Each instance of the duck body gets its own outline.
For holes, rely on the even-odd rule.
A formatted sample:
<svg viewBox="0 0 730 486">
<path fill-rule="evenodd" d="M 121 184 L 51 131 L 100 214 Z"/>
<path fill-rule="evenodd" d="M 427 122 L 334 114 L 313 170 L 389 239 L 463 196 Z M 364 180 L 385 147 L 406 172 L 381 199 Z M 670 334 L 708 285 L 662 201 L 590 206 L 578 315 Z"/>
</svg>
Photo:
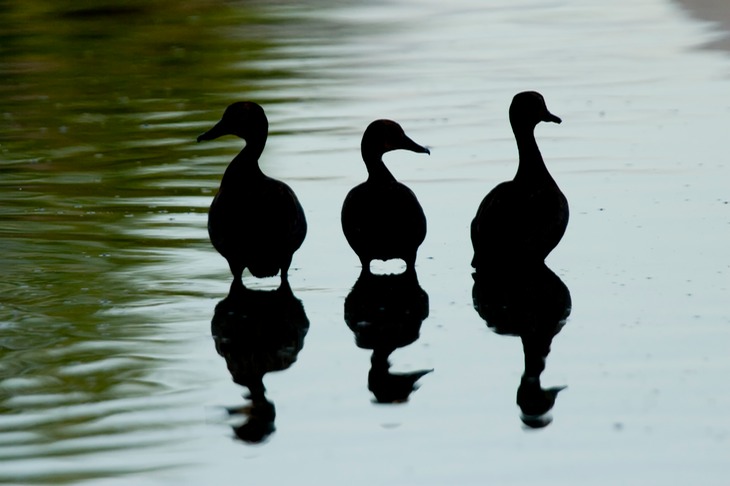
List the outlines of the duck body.
<svg viewBox="0 0 730 486">
<path fill-rule="evenodd" d="M 208 219 L 208 233 L 213 246 L 228 262 L 234 277 L 239 278 L 246 267 L 257 278 L 272 277 L 280 272 L 285 279 L 294 253 L 301 245 L 306 235 L 307 227 L 303 209 L 295 194 L 287 184 L 262 174 L 237 174 L 229 169 L 221 182 L 221 186 L 210 207 Z"/>
<path fill-rule="evenodd" d="M 212 129 L 199 137 L 199 141 L 211 139 L 226 134 L 235 134 L 246 140 L 246 146 L 231 162 L 225 172 L 219 189 L 209 209 L 208 222 L 208 232 L 213 246 L 228 262 L 235 280 L 240 280 L 244 269 L 248 268 L 252 275 L 258 278 L 271 277 L 280 272 L 282 280 L 286 280 L 293 254 L 302 244 L 306 235 L 307 225 L 303 209 L 292 189 L 285 183 L 267 176 L 261 171 L 258 162 L 266 141 L 268 125 L 262 109 L 253 102 L 241 102 L 230 105 L 220 123 Z"/>
<path fill-rule="evenodd" d="M 355 187 L 349 192 L 344 201 L 341 214 L 341 221 L 344 234 L 350 246 L 358 256 L 365 271 L 369 271 L 369 264 L 374 259 L 382 260 L 401 259 L 406 263 L 408 269 L 414 269 L 418 248 L 426 237 L 427 224 L 424 212 L 414 192 L 405 185 L 397 181 L 382 161 L 382 155 L 389 150 L 404 149 L 421 153 L 430 153 L 427 148 L 420 146 L 407 137 L 400 126 L 396 123 L 388 120 L 377 120 L 368 127 L 363 137 L 362 153 L 368 172 L 368 179 Z"/>
<path fill-rule="evenodd" d="M 421 206 L 412 190 L 393 179 L 389 181 L 376 180 L 363 183 L 352 189 L 344 201 L 342 212 L 342 225 L 347 241 L 359 257 L 365 269 L 373 259 L 383 260 L 403 259 L 409 267 L 414 266 L 418 249 L 424 240 L 427 232 L 426 218 Z"/>
<path fill-rule="evenodd" d="M 531 263 L 543 261 L 558 244 L 565 232 L 568 221 L 568 201 L 555 183 L 525 183 L 513 180 L 499 184 L 484 198 L 471 225 L 471 232 L 475 253 L 472 265 L 476 268 L 489 262 L 512 262 L 517 259 Z"/>
<path fill-rule="evenodd" d="M 534 92 L 524 92 L 515 96 L 510 111 L 510 118 L 520 154 L 518 170 L 513 180 L 501 183 L 488 193 L 481 203 L 471 225 L 471 235 L 474 251 L 472 266 L 478 269 L 482 267 L 541 263 L 561 240 L 567 227 L 569 216 L 568 201 L 546 168 L 534 137 L 534 128 L 539 121 L 547 121 L 560 123 L 560 119 L 548 111 L 541 95 Z"/>
</svg>

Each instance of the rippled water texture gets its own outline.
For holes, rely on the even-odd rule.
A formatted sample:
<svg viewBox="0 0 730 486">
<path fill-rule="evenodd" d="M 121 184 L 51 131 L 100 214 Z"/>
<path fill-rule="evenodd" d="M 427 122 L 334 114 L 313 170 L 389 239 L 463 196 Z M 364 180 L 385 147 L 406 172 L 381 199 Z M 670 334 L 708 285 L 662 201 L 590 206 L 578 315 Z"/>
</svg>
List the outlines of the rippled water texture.
<svg viewBox="0 0 730 486">
<path fill-rule="evenodd" d="M 730 18 L 725 2 L 641 2 L 415 0 L 286 2 L 111 1 L 0 2 L 0 378 L 0 482 L 15 484 L 396 484 L 725 485 L 728 476 L 730 337 L 729 285 L 730 167 L 724 144 L 730 122 L 727 43 L 720 20 Z M 227 103 L 248 98 L 264 105 L 271 124 L 262 168 L 294 187 L 306 211 L 310 231 L 290 270 L 291 293 L 273 290 L 278 282 L 244 278 L 252 290 L 244 299 L 224 301 L 230 283 L 227 265 L 208 243 L 205 213 L 227 164 L 242 144 L 233 137 L 196 145 L 195 137 L 217 121 Z M 571 219 L 566 236 L 529 285 L 511 275 L 501 282 L 472 280 L 468 225 L 485 193 L 515 172 L 516 150 L 506 114 L 512 95 L 525 89 L 540 91 L 563 123 L 539 125 L 536 135 L 548 166 L 571 203 Z M 340 232 L 339 211 L 346 192 L 366 177 L 359 151 L 361 132 L 375 118 L 393 118 L 433 154 L 391 153 L 385 159 L 392 172 L 418 194 L 430 226 L 418 258 L 418 280 L 358 281 L 359 263 Z M 520 377 L 549 351 L 541 387 L 560 390 L 550 416 L 531 430 L 521 420 L 517 400 L 535 402 L 541 391 Z M 556 318 L 534 335 L 514 325 L 499 308 L 512 290 Z M 357 324 L 369 318 L 385 325 L 365 328 Z"/>
</svg>

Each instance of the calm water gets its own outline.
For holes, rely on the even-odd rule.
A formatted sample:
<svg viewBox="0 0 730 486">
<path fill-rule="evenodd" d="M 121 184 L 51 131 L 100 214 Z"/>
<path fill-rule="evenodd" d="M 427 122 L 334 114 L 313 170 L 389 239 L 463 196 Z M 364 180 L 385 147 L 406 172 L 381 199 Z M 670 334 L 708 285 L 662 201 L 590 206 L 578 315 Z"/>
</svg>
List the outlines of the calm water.
<svg viewBox="0 0 730 486">
<path fill-rule="evenodd" d="M 0 287 L 0 482 L 15 484 L 414 484 L 700 484 L 727 485 L 730 424 L 729 356 L 730 172 L 724 142 L 730 122 L 730 60 L 724 51 L 702 48 L 720 38 L 719 26 L 699 20 L 667 0 L 584 2 L 390 0 L 377 2 L 183 2 L 104 2 L 86 9 L 75 2 L 0 3 L 0 205 L 3 278 Z M 468 225 L 484 193 L 515 172 L 516 150 L 506 117 L 512 95 L 526 89 L 540 90 L 563 125 L 541 125 L 536 133 L 547 163 L 571 203 L 569 232 L 547 262 L 571 293 L 573 314 L 552 341 L 542 386 L 568 386 L 557 398 L 549 426 L 535 431 L 523 426 L 515 400 L 524 365 L 521 338 L 495 333 L 473 308 Z M 243 99 L 257 100 L 268 112 L 271 134 L 262 162 L 265 172 L 288 181 L 303 203 L 311 229 L 289 272 L 293 294 L 286 302 L 298 317 L 255 350 L 273 349 L 279 361 L 225 362 L 226 346 L 253 339 L 213 310 L 228 292 L 229 270 L 207 241 L 206 212 L 225 166 L 242 144 L 233 138 L 197 145 L 194 138 L 218 119 L 228 102 Z M 374 337 L 352 331 L 345 319 L 345 305 L 360 269 L 339 228 L 339 208 L 348 189 L 366 178 L 358 147 L 363 129 L 373 118 L 395 118 L 413 139 L 432 148 L 432 156 L 393 152 L 385 159 L 394 174 L 418 194 L 430 224 L 418 261 L 419 288 L 398 288 L 413 304 L 417 318 L 392 334 L 391 372 L 429 371 L 406 403 L 379 405 L 368 388 Z M 267 399 L 253 407 L 268 437 L 260 444 L 244 443 L 233 433 L 246 419 L 244 389 L 229 368 L 261 366 Z M 271 290 L 278 282 L 248 279 L 256 290 Z M 261 298 L 264 314 L 282 305 Z"/>
</svg>

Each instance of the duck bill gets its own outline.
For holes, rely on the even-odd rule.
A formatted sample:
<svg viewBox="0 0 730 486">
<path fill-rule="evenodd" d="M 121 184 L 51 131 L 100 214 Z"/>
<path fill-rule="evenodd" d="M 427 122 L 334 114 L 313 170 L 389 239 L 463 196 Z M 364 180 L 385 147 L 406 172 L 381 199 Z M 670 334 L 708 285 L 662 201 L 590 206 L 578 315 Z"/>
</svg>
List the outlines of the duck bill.
<svg viewBox="0 0 730 486">
<path fill-rule="evenodd" d="M 209 130 L 205 132 L 197 137 L 197 142 L 212 140 L 216 139 L 224 135 L 228 134 L 228 133 L 223 126 L 222 122 L 219 122 Z"/>
<path fill-rule="evenodd" d="M 408 137 L 404 136 L 403 144 L 401 148 L 407 150 L 418 153 L 425 153 L 430 155 L 430 150 L 427 148 L 418 144 Z"/>
<path fill-rule="evenodd" d="M 548 112 L 543 121 L 556 123 L 559 124 L 562 122 L 561 118 L 553 114 Z"/>
</svg>

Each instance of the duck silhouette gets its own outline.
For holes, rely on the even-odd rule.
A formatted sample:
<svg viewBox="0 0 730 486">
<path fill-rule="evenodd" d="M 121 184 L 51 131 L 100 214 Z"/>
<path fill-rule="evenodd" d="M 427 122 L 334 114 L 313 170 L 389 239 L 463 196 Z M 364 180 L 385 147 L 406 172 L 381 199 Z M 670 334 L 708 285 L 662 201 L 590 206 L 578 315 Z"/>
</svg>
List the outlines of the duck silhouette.
<svg viewBox="0 0 730 486">
<path fill-rule="evenodd" d="M 351 190 L 346 197 L 342 208 L 341 219 L 343 231 L 348 242 L 361 261 L 362 268 L 369 272 L 370 262 L 374 259 L 382 260 L 401 259 L 405 262 L 408 270 L 414 270 L 418 248 L 426 236 L 426 219 L 422 208 L 412 190 L 395 179 L 382 160 L 383 153 L 399 149 L 430 154 L 429 149 L 417 144 L 407 136 L 399 124 L 390 120 L 376 120 L 371 123 L 364 132 L 361 144 L 361 151 L 368 173 L 368 179 Z"/>
<path fill-rule="evenodd" d="M 267 399 L 263 380 L 266 373 L 285 370 L 293 364 L 303 347 L 309 324 L 302 303 L 294 296 L 288 282 L 284 281 L 277 290 L 257 290 L 246 288 L 242 283 L 234 281 L 228 296 L 217 304 L 211 326 L 216 350 L 225 360 L 234 382 L 248 389 L 249 405 L 228 409 L 230 416 L 244 416 L 245 422 L 234 427 L 234 432 L 239 439 L 249 443 L 260 443 L 269 437 L 275 430 L 276 413 L 274 403 Z"/>
<path fill-rule="evenodd" d="M 518 147 L 519 165 L 514 179 L 500 184 L 487 194 L 481 203 L 471 225 L 471 235 L 474 251 L 472 266 L 478 269 L 484 266 L 511 264 L 523 261 L 533 263 L 543 261 L 559 242 L 564 234 L 568 223 L 569 211 L 567 200 L 548 171 L 534 137 L 534 128 L 541 121 L 561 123 L 561 119 L 549 112 L 542 96 L 536 92 L 522 92 L 514 96 L 509 112 L 510 121 Z"/>
<path fill-rule="evenodd" d="M 549 413 L 554 406 L 557 394 L 566 387 L 542 388 L 540 377 L 545 368 L 553 339 L 562 329 L 572 309 L 572 302 L 569 290 L 559 277 L 542 262 L 532 265 L 521 266 L 517 269 L 484 272 L 476 271 L 473 275 L 474 283 L 472 293 L 475 309 L 493 331 L 502 335 L 519 336 L 522 342 L 524 358 L 524 370 L 517 393 L 517 403 L 521 410 L 521 418 L 524 424 L 531 428 L 539 428 L 547 426 L 553 420 Z"/>
<path fill-rule="evenodd" d="M 211 241 L 216 250 L 227 260 L 235 280 L 241 280 L 243 271 L 247 268 L 256 278 L 271 277 L 280 272 L 282 281 L 286 281 L 293 254 L 301 245 L 306 235 L 307 225 L 303 209 L 292 189 L 284 183 L 265 175 L 260 169 L 258 160 L 264 149 L 268 132 L 268 121 L 262 107 L 252 101 L 234 103 L 227 107 L 221 120 L 212 128 L 198 137 L 198 142 L 215 139 L 225 135 L 235 135 L 245 140 L 245 147 L 229 164 L 224 174 L 218 191 L 210 207 L 208 219 L 208 230 Z"/>
<path fill-rule="evenodd" d="M 368 387 L 378 403 L 404 403 L 417 388 L 418 379 L 434 370 L 430 369 L 418 370 L 404 373 L 391 371 L 389 357 L 395 350 L 410 345 L 418 339 L 422 323 L 429 314 L 429 295 L 420 287 L 415 271 L 409 271 L 394 275 L 376 275 L 363 270 L 345 301 L 344 309 L 345 321 L 353 333 L 358 347 L 371 350 L 371 366 L 368 376 Z"/>
</svg>

